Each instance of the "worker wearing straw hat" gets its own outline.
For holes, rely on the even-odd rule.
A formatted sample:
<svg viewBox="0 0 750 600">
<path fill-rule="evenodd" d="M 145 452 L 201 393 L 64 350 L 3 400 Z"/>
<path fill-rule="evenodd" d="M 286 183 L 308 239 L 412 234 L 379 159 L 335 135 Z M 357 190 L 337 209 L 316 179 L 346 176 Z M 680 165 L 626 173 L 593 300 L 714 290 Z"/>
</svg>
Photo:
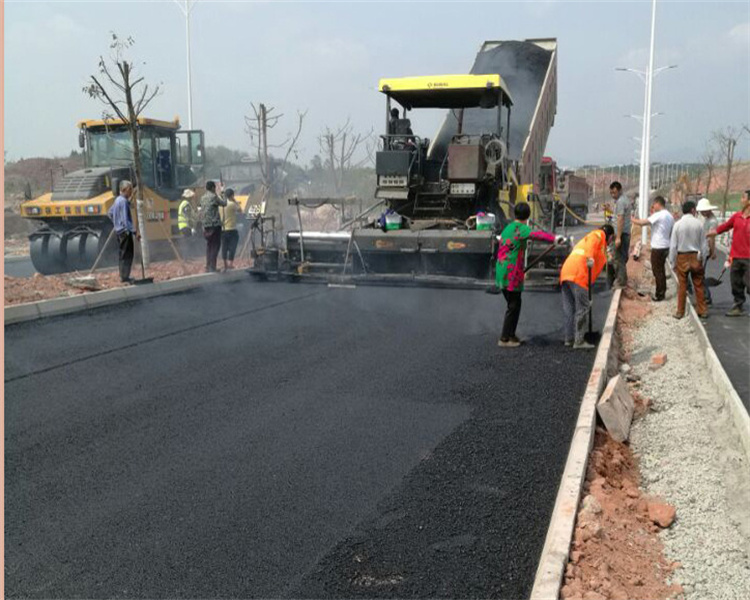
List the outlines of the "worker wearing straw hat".
<svg viewBox="0 0 750 600">
<path fill-rule="evenodd" d="M 705 197 L 702 197 L 699 201 L 696 208 L 697 212 L 703 217 L 703 230 L 707 234 L 718 226 L 718 220 L 715 216 L 712 211 L 719 209 L 715 206 Z M 716 259 L 716 239 L 712 236 L 707 236 L 708 248 L 708 255 L 705 259 L 705 264 L 710 259 Z M 712 305 L 712 299 L 709 285 L 704 285 L 704 293 L 707 305 Z"/>
</svg>

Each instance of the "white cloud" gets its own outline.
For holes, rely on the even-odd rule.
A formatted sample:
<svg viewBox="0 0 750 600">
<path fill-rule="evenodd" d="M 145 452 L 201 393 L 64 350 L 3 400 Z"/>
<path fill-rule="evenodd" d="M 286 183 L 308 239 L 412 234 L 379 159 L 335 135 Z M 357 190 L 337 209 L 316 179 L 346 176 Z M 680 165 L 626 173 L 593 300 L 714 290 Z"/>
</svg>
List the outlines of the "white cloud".
<svg viewBox="0 0 750 600">
<path fill-rule="evenodd" d="M 735 26 L 729 31 L 728 36 L 731 42 L 743 45 L 746 49 L 750 47 L 750 22 L 745 22 Z"/>
<path fill-rule="evenodd" d="M 323 61 L 331 67 L 346 70 L 360 68 L 368 62 L 369 52 L 364 44 L 342 38 L 320 37 L 303 41 L 304 52 L 316 60 Z"/>
<path fill-rule="evenodd" d="M 532 16 L 538 18 L 548 17 L 555 9 L 560 2 L 560 0 L 534 0 L 526 2 L 527 9 Z"/>
<path fill-rule="evenodd" d="M 61 44 L 69 44 L 73 36 L 81 37 L 86 35 L 86 30 L 80 23 L 66 15 L 60 14 L 54 14 L 38 23 L 32 23 L 24 21 L 13 23 L 10 27 L 8 33 L 8 41 L 10 46 L 16 46 L 24 48 L 32 47 L 45 50 L 57 48 L 59 50 Z"/>
</svg>

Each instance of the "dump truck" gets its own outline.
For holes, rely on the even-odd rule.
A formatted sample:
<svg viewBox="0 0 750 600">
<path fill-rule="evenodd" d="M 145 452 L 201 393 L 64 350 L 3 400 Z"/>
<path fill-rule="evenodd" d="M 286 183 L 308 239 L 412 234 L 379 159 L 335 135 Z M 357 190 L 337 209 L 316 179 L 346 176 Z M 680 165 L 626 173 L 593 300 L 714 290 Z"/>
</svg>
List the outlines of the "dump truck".
<svg viewBox="0 0 750 600">
<path fill-rule="evenodd" d="M 585 178 L 577 176 L 573 171 L 560 169 L 554 159 L 550 157 L 543 157 L 540 167 L 538 185 L 529 192 L 538 196 L 537 200 L 542 214 L 541 221 L 547 223 L 549 227 L 576 225 L 585 221 L 588 214 L 588 205 L 591 194 L 591 189 Z"/>
<path fill-rule="evenodd" d="M 556 43 L 555 39 L 515 41 L 491 41 L 483 43 L 470 73 L 381 79 L 378 88 L 385 98 L 385 128 L 376 157 L 375 204 L 368 209 L 381 208 L 380 217 L 358 222 L 350 231 L 328 232 L 306 231 L 300 217 L 299 230 L 286 233 L 286 248 L 267 248 L 262 240 L 254 246 L 261 249 L 252 272 L 265 277 L 274 272 L 306 277 L 392 283 L 400 282 L 468 287 L 485 286 L 492 278 L 498 235 L 506 223 L 516 202 L 535 202 L 533 190 L 556 109 Z M 447 110 L 443 123 L 433 140 L 411 130 L 409 111 L 434 108 Z M 569 249 L 560 248 L 546 255 L 539 272 L 553 273 Z M 531 260 L 543 250 L 532 246 L 527 254 Z M 309 201 L 296 197 L 289 202 L 303 206 Z M 541 214 L 541 208 L 534 205 L 534 214 Z"/>
<path fill-rule="evenodd" d="M 107 212 L 118 195 L 119 181 L 134 180 L 132 144 L 129 129 L 118 119 L 102 120 L 84 120 L 79 122 L 79 144 L 84 153 L 85 167 L 66 174 L 55 183 L 51 192 L 22 203 L 20 207 L 21 216 L 40 222 L 40 227 L 29 236 L 31 260 L 37 271 L 44 275 L 90 268 L 102 250 L 112 228 Z M 197 198 L 204 180 L 205 149 L 203 132 L 199 130 L 180 130 L 179 118 L 169 121 L 138 117 L 145 206 L 145 234 L 157 253 L 168 244 L 168 237 L 178 237 L 177 211 L 184 189 L 195 189 Z M 116 244 L 110 244 L 107 254 L 110 261 L 116 256 Z"/>
</svg>

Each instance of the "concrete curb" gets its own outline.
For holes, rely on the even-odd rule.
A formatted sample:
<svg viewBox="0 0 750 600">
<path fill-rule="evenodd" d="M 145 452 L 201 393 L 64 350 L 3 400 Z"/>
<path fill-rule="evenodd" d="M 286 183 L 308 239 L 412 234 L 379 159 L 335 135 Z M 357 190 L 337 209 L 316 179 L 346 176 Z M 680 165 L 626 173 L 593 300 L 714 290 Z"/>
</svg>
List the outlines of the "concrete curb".
<svg viewBox="0 0 750 600">
<path fill-rule="evenodd" d="M 245 269 L 224 273 L 210 273 L 181 277 L 146 285 L 122 287 L 72 296 L 15 305 L 6 306 L 4 310 L 4 324 L 9 325 L 49 317 L 79 312 L 106 306 L 180 292 L 207 285 L 237 281 L 250 277 Z"/>
<path fill-rule="evenodd" d="M 737 392 L 722 365 L 716 353 L 692 303 L 687 301 L 687 310 L 691 323 L 698 333 L 698 342 L 704 354 L 711 378 L 720 393 L 725 405 L 728 409 L 733 423 L 739 435 L 744 451 L 747 464 L 750 464 L 750 416 Z"/>
<path fill-rule="evenodd" d="M 584 395 L 570 448 L 538 566 L 530 598 L 532 600 L 558 600 L 570 549 L 576 518 L 578 504 L 585 479 L 588 457 L 593 445 L 596 419 L 596 404 L 610 376 L 617 372 L 617 341 L 615 336 L 616 318 L 620 304 L 621 290 L 617 289 L 613 294 L 594 363 Z"/>
</svg>

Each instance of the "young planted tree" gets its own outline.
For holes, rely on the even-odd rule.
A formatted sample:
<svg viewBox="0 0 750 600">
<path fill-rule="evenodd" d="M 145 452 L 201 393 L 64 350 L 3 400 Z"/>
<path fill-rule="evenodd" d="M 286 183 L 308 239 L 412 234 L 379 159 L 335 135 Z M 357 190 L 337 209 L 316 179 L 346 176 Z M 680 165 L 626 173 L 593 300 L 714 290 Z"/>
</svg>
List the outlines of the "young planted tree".
<svg viewBox="0 0 750 600">
<path fill-rule="evenodd" d="M 135 63 L 126 56 L 128 51 L 134 46 L 133 37 L 122 38 L 113 32 L 109 48 L 110 52 L 107 60 L 101 55 L 98 65 L 98 74 L 90 76 L 90 83 L 83 87 L 83 91 L 92 98 L 99 100 L 104 106 L 103 116 L 105 120 L 119 119 L 130 131 L 134 170 L 134 183 L 136 195 L 136 215 L 141 242 L 141 250 L 144 266 L 149 266 L 150 257 L 145 232 L 144 204 L 138 118 L 160 91 L 160 86 L 151 87 L 145 82 L 144 77 L 136 75 Z"/>
<path fill-rule="evenodd" d="M 307 111 L 297 113 L 297 125 L 295 133 L 290 133 L 280 142 L 274 143 L 269 141 L 269 132 L 280 124 L 283 114 L 274 115 L 275 108 L 261 103 L 257 105 L 251 104 L 253 115 L 245 115 L 246 131 L 249 136 L 260 166 L 263 183 L 262 198 L 267 197 L 283 176 L 290 156 L 294 152 L 296 160 L 297 155 L 295 150 L 300 136 Z M 283 158 L 279 163 L 275 163 L 269 151 L 277 150 L 284 153 Z"/>
<path fill-rule="evenodd" d="M 344 186 L 345 176 L 349 171 L 363 166 L 372 161 L 374 146 L 372 142 L 374 132 L 370 131 L 366 134 L 355 133 L 349 119 L 343 125 L 335 129 L 327 127 L 319 137 L 319 145 L 325 161 L 325 167 L 328 171 L 335 195 L 340 195 Z M 360 149 L 364 151 L 357 161 L 355 157 Z"/>
<path fill-rule="evenodd" d="M 718 147 L 722 159 L 726 161 L 726 178 L 722 198 L 722 213 L 726 214 L 728 206 L 728 199 L 731 182 L 731 177 L 735 154 L 735 149 L 739 139 L 743 133 L 742 129 L 738 129 L 727 125 L 725 129 L 714 132 L 713 138 Z"/>
<path fill-rule="evenodd" d="M 705 194 L 708 195 L 711 191 L 711 186 L 713 181 L 715 169 L 717 165 L 718 151 L 715 144 L 710 141 L 706 144 L 706 148 L 702 156 L 702 160 L 707 178 L 705 189 Z"/>
</svg>

